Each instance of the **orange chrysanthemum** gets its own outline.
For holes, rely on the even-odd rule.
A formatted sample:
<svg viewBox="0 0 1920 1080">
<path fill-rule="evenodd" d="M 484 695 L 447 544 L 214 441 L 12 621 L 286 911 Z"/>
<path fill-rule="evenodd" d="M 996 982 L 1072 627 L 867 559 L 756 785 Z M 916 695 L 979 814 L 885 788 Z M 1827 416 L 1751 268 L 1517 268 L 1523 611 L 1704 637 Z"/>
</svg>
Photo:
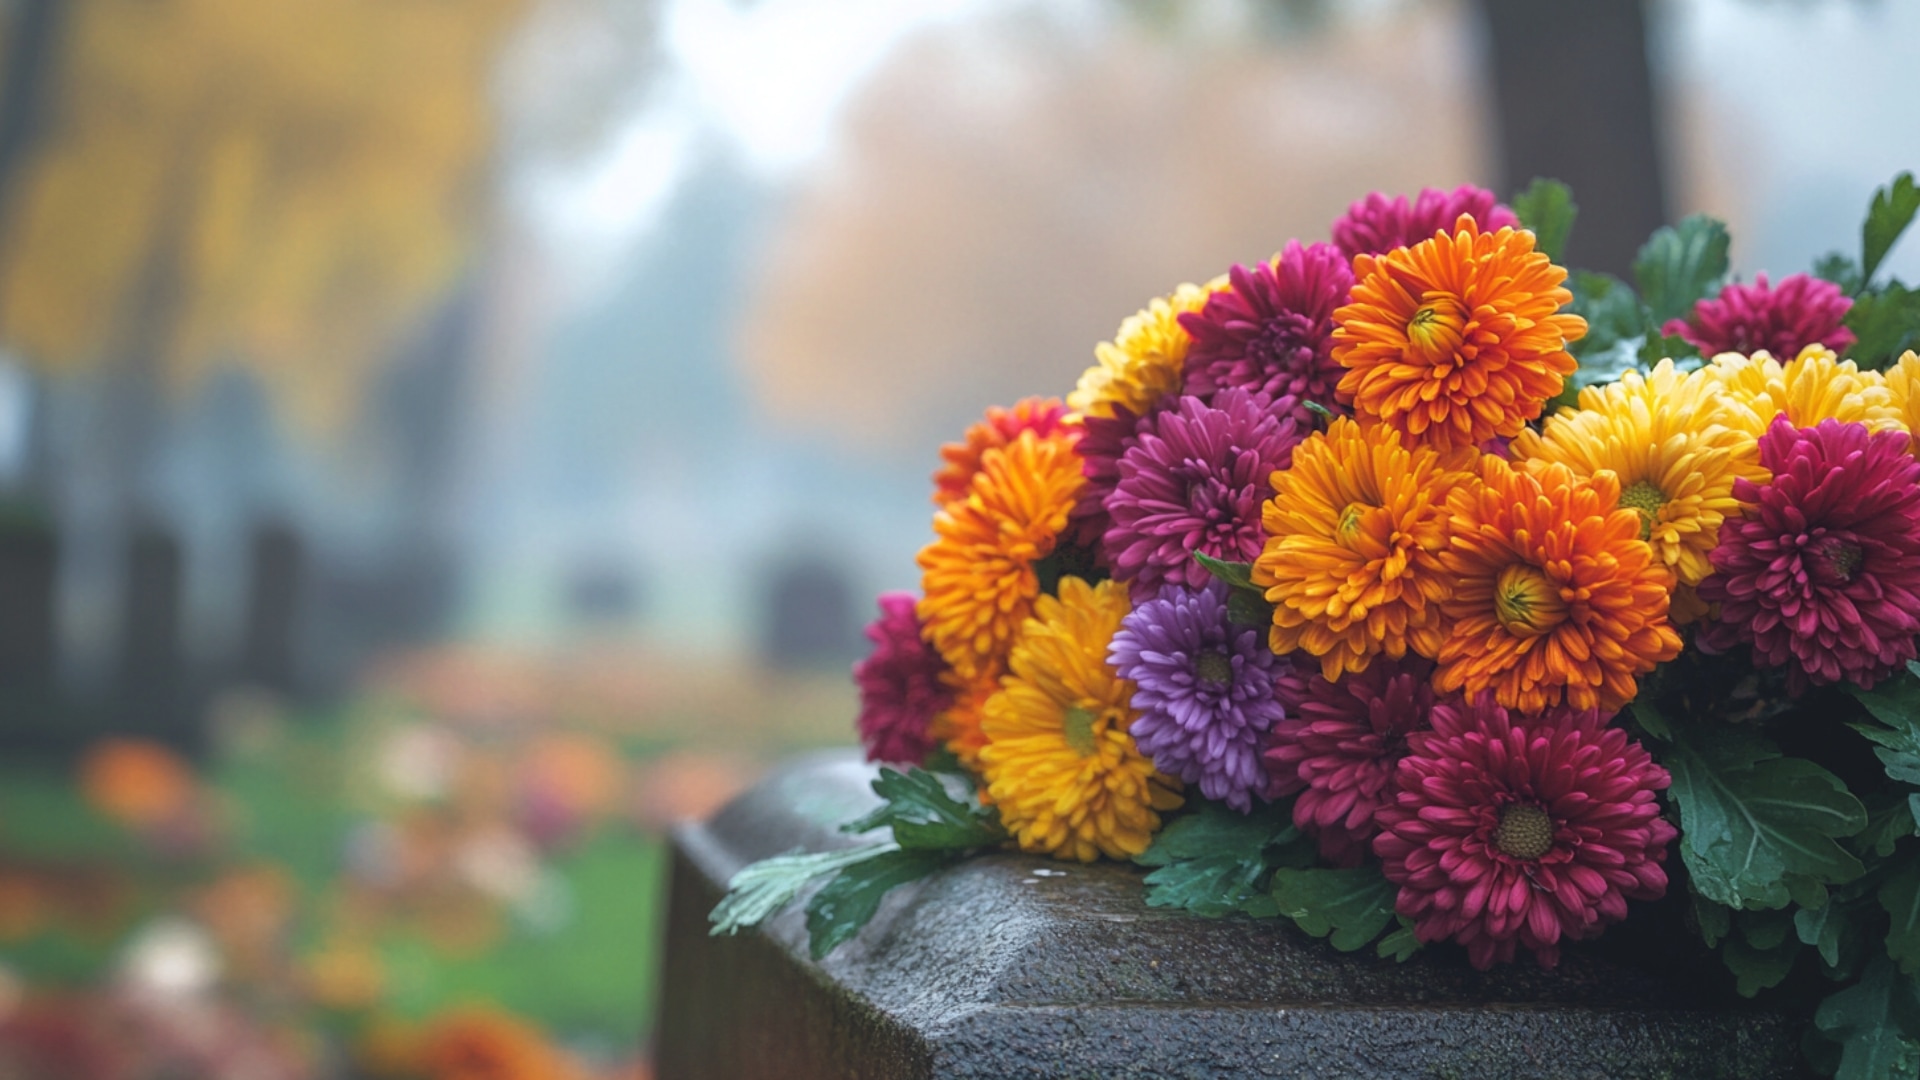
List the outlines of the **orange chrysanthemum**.
<svg viewBox="0 0 1920 1080">
<path fill-rule="evenodd" d="M 1585 335 L 1587 323 L 1577 315 L 1559 313 L 1572 297 L 1562 284 L 1568 273 L 1535 248 L 1532 232 L 1508 228 L 1482 233 L 1470 216 L 1461 215 L 1453 232 L 1378 256 L 1356 255 L 1352 301 L 1334 313 L 1334 359 L 1348 369 L 1337 387 L 1341 401 L 1353 403 L 1356 413 L 1400 430 L 1410 442 L 1440 448 L 1473 447 L 1495 436 L 1515 436 L 1560 389 L 1577 365 L 1565 345 Z"/>
<path fill-rule="evenodd" d="M 1082 480 L 1080 462 L 1067 435 L 1045 438 L 1027 430 L 1005 447 L 986 449 L 965 498 L 946 505 L 933 520 L 937 539 L 918 554 L 924 594 L 917 607 L 926 637 L 961 678 L 971 680 L 998 668 L 1040 590 L 1034 563 L 1052 553 Z"/>
<path fill-rule="evenodd" d="M 1364 427 L 1342 418 L 1294 449 L 1291 467 L 1271 477 L 1277 494 L 1262 509 L 1267 543 L 1253 565 L 1252 578 L 1274 605 L 1271 648 L 1282 655 L 1301 648 L 1319 658 L 1326 679 L 1364 670 L 1376 654 L 1400 658 L 1409 649 L 1432 658 L 1440 647 L 1438 603 L 1451 591 L 1437 558 L 1448 542 L 1447 496 L 1457 484 L 1473 481 L 1474 450 L 1462 449 L 1443 454 L 1429 447 L 1405 448 L 1397 430 L 1379 425 Z"/>
<path fill-rule="evenodd" d="M 1877 431 L 1904 426 L 1892 394 L 1880 372 L 1859 370 L 1852 360 L 1841 360 L 1834 352 L 1816 344 L 1805 348 L 1785 365 L 1762 350 L 1747 357 L 1736 353 L 1720 354 L 1702 369 L 1726 388 L 1730 395 L 1748 407 L 1754 438 L 1764 434 L 1776 416 L 1784 413 L 1796 428 L 1812 427 L 1829 417 L 1845 423 L 1860 422 Z"/>
<path fill-rule="evenodd" d="M 931 737 L 951 753 L 970 771 L 979 772 L 979 752 L 987 740 L 981 728 L 982 709 L 986 701 L 998 689 L 1000 673 L 996 670 L 970 680 L 960 678 L 950 669 L 942 674 L 941 682 L 953 688 L 952 702 L 947 709 L 935 715 L 928 728 Z"/>
<path fill-rule="evenodd" d="M 961 442 L 946 444 L 939 450 L 944 463 L 933 475 L 935 489 L 931 499 L 937 507 L 966 497 L 973 477 L 979 472 L 982 458 L 986 450 L 1004 447 L 1016 439 L 1021 432 L 1031 430 L 1043 439 L 1063 435 L 1078 438 L 1078 420 L 1058 398 L 1029 397 L 1016 402 L 1012 408 L 990 406 L 982 419 L 969 426 Z"/>
<path fill-rule="evenodd" d="M 158 825 L 183 811 L 195 796 L 198 786 L 191 767 L 178 755 L 160 744 L 133 738 L 107 738 L 91 746 L 80 763 L 80 779 L 83 796 L 97 810 L 122 824 L 138 827 Z"/>
<path fill-rule="evenodd" d="M 1041 596 L 1010 657 L 1009 673 L 982 710 L 986 744 L 979 753 L 988 795 L 1021 849 L 1089 863 L 1101 855 L 1124 860 L 1144 852 L 1161 823 L 1159 812 L 1180 807 L 1179 783 L 1160 774 L 1138 748 L 1128 729 L 1137 715 L 1131 705 L 1136 685 L 1118 675 L 1107 659 L 1113 637 L 1130 609 L 1126 584 L 1111 580 L 1092 586 L 1078 577 L 1062 577 L 1058 597 Z"/>
<path fill-rule="evenodd" d="M 574 1080 L 578 1075 L 564 1055 L 550 1044 L 539 1031 L 514 1016 L 489 1008 L 470 1008 L 450 1012 L 435 1020 L 423 1034 L 418 1058 L 420 1070 L 428 1080 Z"/>
<path fill-rule="evenodd" d="M 1636 676 L 1677 655 L 1682 641 L 1667 619 L 1673 578 L 1640 535 L 1644 521 L 1637 510 L 1619 505 L 1619 478 L 1609 470 L 1584 479 L 1557 462 L 1528 473 L 1490 455 L 1482 459 L 1481 484 L 1456 486 L 1449 500 L 1453 539 L 1440 561 L 1454 580 L 1454 596 L 1442 605 L 1445 640 L 1439 651 L 1434 687 L 1444 693 L 1462 689 L 1471 697 L 1491 688 L 1500 704 L 1532 715 L 1563 700 L 1575 708 L 1617 709 L 1635 696 Z"/>
<path fill-rule="evenodd" d="M 1908 349 L 1900 358 L 1898 362 L 1885 371 L 1884 378 L 1892 404 L 1901 422 L 1910 434 L 1910 450 L 1920 456 L 1920 427 L 1920 354 Z"/>
</svg>

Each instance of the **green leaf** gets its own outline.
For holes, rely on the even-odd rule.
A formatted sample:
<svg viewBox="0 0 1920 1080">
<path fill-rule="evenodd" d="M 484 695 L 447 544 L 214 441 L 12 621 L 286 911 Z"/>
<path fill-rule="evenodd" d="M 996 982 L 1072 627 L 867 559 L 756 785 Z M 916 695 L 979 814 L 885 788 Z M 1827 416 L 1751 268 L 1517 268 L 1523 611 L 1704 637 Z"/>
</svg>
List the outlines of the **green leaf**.
<svg viewBox="0 0 1920 1080">
<path fill-rule="evenodd" d="M 1761 990 L 1776 986 L 1790 974 L 1802 946 L 1797 939 L 1785 940 L 1769 948 L 1760 948 L 1736 937 L 1727 940 L 1720 949 L 1723 962 L 1735 976 L 1737 993 L 1745 997 L 1753 997 Z"/>
<path fill-rule="evenodd" d="M 1236 589 L 1229 594 L 1227 616 L 1230 623 L 1241 626 L 1265 626 L 1271 624 L 1273 608 L 1259 593 L 1249 590 Z"/>
<path fill-rule="evenodd" d="M 1193 551 L 1193 558 L 1215 578 L 1236 589 L 1257 589 L 1251 575 L 1251 563 L 1232 562 L 1215 558 L 1199 551 Z"/>
<path fill-rule="evenodd" d="M 1336 414 L 1326 406 L 1316 401 L 1304 400 L 1300 404 L 1316 417 L 1316 426 L 1323 426 L 1330 425 L 1336 418 Z"/>
<path fill-rule="evenodd" d="M 1577 215 L 1577 207 L 1572 200 L 1569 186 L 1557 180 L 1535 178 L 1527 189 L 1515 195 L 1510 203 L 1522 225 L 1535 233 L 1537 249 L 1547 254 L 1553 262 L 1560 263 L 1563 259 L 1566 244 Z"/>
<path fill-rule="evenodd" d="M 1877 745 L 1873 749 L 1890 778 L 1909 784 L 1920 784 L 1920 678 L 1910 671 L 1868 690 L 1850 686 L 1849 691 L 1880 724 L 1854 723 L 1848 725 Z"/>
<path fill-rule="evenodd" d="M 955 798 L 938 774 L 916 768 L 903 773 L 890 768 L 882 768 L 871 789 L 884 800 L 883 804 L 861 818 L 842 826 L 842 831 L 855 834 L 890 826 L 896 843 L 905 850 L 958 850 L 998 845 L 1008 838 L 993 807 Z"/>
<path fill-rule="evenodd" d="M 1784 908 L 1801 884 L 1838 884 L 1863 874 L 1865 867 L 1834 840 L 1858 833 L 1866 824 L 1865 809 L 1838 778 L 1809 760 L 1785 757 L 1763 738 L 1732 728 L 1703 728 L 1674 743 L 1665 761 L 1673 776 L 1670 794 L 1682 815 L 1681 852 L 1696 888 L 1708 898 L 1737 908 Z"/>
<path fill-rule="evenodd" d="M 1587 334 L 1569 346 L 1569 351 L 1582 361 L 1582 368 L 1587 367 L 1588 358 L 1607 353 L 1624 343 L 1636 342 L 1646 335 L 1647 317 L 1639 299 L 1629 285 L 1610 275 L 1576 270 L 1567 282 L 1574 299 L 1567 310 L 1584 318 L 1588 324 Z M 1629 348 L 1626 352 L 1631 356 L 1635 349 Z"/>
<path fill-rule="evenodd" d="M 1697 301 L 1712 294 L 1728 271 L 1729 236 L 1724 223 L 1697 213 L 1674 225 L 1657 230 L 1639 252 L 1632 269 L 1641 294 L 1651 313 L 1651 325 L 1658 327 L 1675 318 L 1685 318 Z"/>
<path fill-rule="evenodd" d="M 1663 741 L 1672 741 L 1673 737 L 1671 727 L 1663 714 L 1651 702 L 1634 702 L 1629 707 L 1636 723 L 1646 734 Z"/>
<path fill-rule="evenodd" d="M 1838 285 L 1848 296 L 1859 292 L 1864 283 L 1861 276 L 1859 267 L 1852 258 L 1835 250 L 1815 261 L 1812 273 L 1814 277 Z"/>
<path fill-rule="evenodd" d="M 1906 350 L 1920 344 L 1920 289 L 1911 289 L 1895 280 L 1878 290 L 1864 292 L 1856 297 L 1844 320 L 1845 325 L 1855 333 L 1857 341 L 1850 351 L 1851 356 L 1864 367 L 1883 370 Z"/>
<path fill-rule="evenodd" d="M 1920 1050 L 1904 1033 L 1920 1028 L 1920 1000 L 1909 977 L 1902 976 L 1889 958 L 1876 956 L 1866 967 L 1859 982 L 1823 1000 L 1815 1013 L 1815 1027 L 1842 1046 L 1842 1056 L 1835 1080 L 1887 1080 L 1892 1077 L 1920 1077 Z"/>
<path fill-rule="evenodd" d="M 1899 729 L 1912 729 L 1920 725 L 1920 662 L 1909 662 L 1905 674 L 1881 681 L 1875 689 L 1865 690 L 1850 684 L 1847 689 L 1873 716 L 1889 726 Z"/>
<path fill-rule="evenodd" d="M 1092 551 L 1067 542 L 1061 542 L 1046 556 L 1034 562 L 1032 566 L 1041 592 L 1056 597 L 1060 580 L 1066 577 L 1077 577 L 1092 585 L 1107 579 L 1108 573 L 1100 569 Z"/>
<path fill-rule="evenodd" d="M 743 868 L 729 880 L 727 893 L 710 915 L 710 935 L 735 934 L 738 930 L 756 926 L 782 909 L 809 883 L 819 878 L 897 850 L 893 844 L 876 844 L 834 851 L 807 853 L 797 850 L 758 861 Z"/>
<path fill-rule="evenodd" d="M 1700 895 L 1696 890 L 1691 895 L 1693 913 L 1703 942 L 1710 948 L 1717 947 L 1732 931 L 1732 909 Z"/>
<path fill-rule="evenodd" d="M 1847 924 L 1845 911 L 1839 903 L 1830 903 L 1818 909 L 1800 909 L 1794 913 L 1793 921 L 1796 933 L 1802 943 L 1816 948 L 1824 962 L 1831 968 L 1838 967 L 1841 961 L 1841 939 Z"/>
<path fill-rule="evenodd" d="M 1650 369 L 1664 359 L 1672 359 L 1679 363 L 1700 357 L 1698 348 L 1678 335 L 1650 334 L 1641 344 L 1636 355 L 1640 367 Z"/>
<path fill-rule="evenodd" d="M 1391 958 L 1397 962 L 1404 962 L 1421 949 L 1424 943 L 1419 940 L 1412 922 L 1404 917 L 1397 917 L 1400 923 L 1399 927 L 1381 939 L 1376 948 L 1376 954 L 1383 959 Z"/>
<path fill-rule="evenodd" d="M 1848 843 L 1861 856 L 1872 855 L 1883 859 L 1893 854 L 1899 840 L 1917 834 L 1914 799 L 1920 796 L 1890 787 L 1885 790 L 1870 792 L 1862 798 L 1868 814 L 1868 825 Z"/>
<path fill-rule="evenodd" d="M 854 935 L 870 921 L 886 894 L 896 886 L 918 880 L 956 860 L 956 855 L 949 851 L 925 850 L 895 850 L 845 868 L 835 878 L 813 894 L 807 905 L 807 923 L 810 953 L 815 960 L 821 959 Z"/>
<path fill-rule="evenodd" d="M 1862 228 L 1862 280 L 1870 283 L 1881 263 L 1920 209 L 1920 191 L 1911 172 L 1902 172 L 1887 186 L 1876 190 Z"/>
<path fill-rule="evenodd" d="M 1238 912 L 1267 918 L 1279 913 L 1263 882 L 1273 865 L 1302 863 L 1313 858 L 1312 846 L 1292 827 L 1286 805 L 1266 805 L 1246 816 L 1220 804 L 1202 801 L 1194 810 L 1169 823 L 1135 862 L 1157 868 L 1145 878 L 1148 906 L 1183 909 L 1205 917 L 1218 917 Z"/>
<path fill-rule="evenodd" d="M 1908 861 L 1882 883 L 1877 895 L 1878 902 L 1891 918 L 1886 941 L 1887 953 L 1900 967 L 1902 973 L 1908 975 L 1920 973 L 1920 866 Z"/>
<path fill-rule="evenodd" d="M 1328 937 L 1335 948 L 1344 951 L 1355 951 L 1374 941 L 1394 918 L 1395 887 L 1384 878 L 1377 864 L 1347 869 L 1282 869 L 1275 871 L 1272 888 L 1281 914 L 1294 920 L 1301 929 L 1316 937 Z"/>
</svg>

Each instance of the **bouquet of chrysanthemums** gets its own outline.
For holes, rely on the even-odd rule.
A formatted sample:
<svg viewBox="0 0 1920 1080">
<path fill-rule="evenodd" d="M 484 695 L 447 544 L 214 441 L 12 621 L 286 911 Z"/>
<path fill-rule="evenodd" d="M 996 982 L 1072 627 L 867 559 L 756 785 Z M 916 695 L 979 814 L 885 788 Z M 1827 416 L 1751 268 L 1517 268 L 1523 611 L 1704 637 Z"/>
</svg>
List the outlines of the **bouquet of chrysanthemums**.
<svg viewBox="0 0 1920 1080">
<path fill-rule="evenodd" d="M 1807 1045 L 1820 1068 L 1856 1077 L 1920 1068 L 1920 375 L 1920 292 L 1877 272 L 1920 203 L 1911 174 L 1874 197 L 1857 257 L 1835 253 L 1807 274 L 1729 282 L 1726 228 L 1701 215 L 1655 233 L 1633 265 L 1633 282 L 1556 266 L 1576 213 L 1565 186 L 1540 180 L 1505 205 L 1476 187 L 1356 201 L 1324 243 L 1289 242 L 1272 260 L 1173 290 L 1125 320 L 1066 399 L 1032 398 L 988 414 L 942 453 L 920 594 L 883 595 L 859 665 L 860 726 L 883 805 L 846 829 L 892 838 L 840 851 L 782 856 L 747 868 L 715 915 L 717 931 L 757 923 L 815 882 L 807 924 L 820 956 L 857 931 L 889 889 L 976 851 L 1007 847 L 1068 860 L 1127 859 L 1147 866 L 1147 902 L 1206 914 L 1289 918 L 1335 945 L 1395 958 L 1448 942 L 1480 969 L 1526 956 L 1552 967 L 1563 941 L 1589 939 L 1675 888 L 1687 893 L 1685 920 L 1749 995 L 1797 977 L 1830 980 Z"/>
</svg>

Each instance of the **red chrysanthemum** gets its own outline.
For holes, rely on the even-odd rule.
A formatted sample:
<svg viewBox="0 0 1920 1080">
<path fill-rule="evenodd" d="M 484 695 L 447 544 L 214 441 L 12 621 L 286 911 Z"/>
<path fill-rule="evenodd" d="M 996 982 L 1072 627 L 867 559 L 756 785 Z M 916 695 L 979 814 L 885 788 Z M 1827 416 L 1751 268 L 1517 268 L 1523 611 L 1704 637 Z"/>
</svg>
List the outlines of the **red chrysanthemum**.
<svg viewBox="0 0 1920 1080">
<path fill-rule="evenodd" d="M 969 426 L 962 442 L 945 444 L 940 451 L 944 464 L 932 475 L 936 487 L 931 499 L 938 507 L 966 497 L 973 476 L 979 472 L 984 452 L 1009 445 L 1024 431 L 1032 430 L 1042 440 L 1067 431 L 1075 422 L 1066 406 L 1057 398 L 1030 397 L 1019 401 L 1011 408 L 989 407 L 982 419 Z"/>
<path fill-rule="evenodd" d="M 1669 320 L 1662 332 L 1682 337 L 1709 357 L 1728 352 L 1748 354 L 1763 350 L 1777 357 L 1793 357 L 1809 345 L 1819 344 L 1842 355 L 1856 342 L 1856 335 L 1842 324 L 1853 303 L 1837 285 L 1802 273 L 1789 276 L 1770 288 L 1766 273 L 1758 273 L 1752 285 L 1728 284 L 1715 298 L 1698 300 L 1689 318 Z"/>
<path fill-rule="evenodd" d="M 1755 665 L 1786 668 L 1790 690 L 1849 680 L 1866 689 L 1916 657 L 1915 633 L 1920 633 L 1920 464 L 1907 453 L 1908 437 L 1900 430 L 1872 432 L 1863 424 L 1828 419 L 1811 428 L 1795 428 L 1784 414 L 1776 418 L 1759 443 L 1761 462 L 1774 476 L 1765 486 L 1737 479 L 1732 494 L 1744 504 L 1742 517 L 1725 523 L 1710 558 L 1715 572 L 1699 584 L 1699 599 L 1720 606 L 1719 619 L 1703 629 L 1698 641 L 1709 652 L 1750 644 Z"/>
<path fill-rule="evenodd" d="M 935 742 L 929 728 L 933 718 L 951 705 L 954 691 L 942 679 L 949 666 L 922 638 L 922 626 L 916 612 L 916 598 L 908 592 L 891 592 L 878 597 L 880 615 L 864 632 L 875 647 L 870 655 L 854 665 L 853 676 L 859 689 L 861 705 L 856 724 L 869 761 L 919 764 Z"/>
<path fill-rule="evenodd" d="M 1180 323 L 1193 338 L 1186 357 L 1184 393 L 1206 397 L 1230 386 L 1265 394 L 1277 400 L 1290 396 L 1300 401 L 1302 423 L 1312 422 L 1305 401 L 1332 407 L 1343 368 L 1332 360 L 1332 313 L 1346 302 L 1354 279 L 1348 260 L 1329 244 L 1302 245 L 1292 240 L 1276 258 L 1251 269 L 1236 265 L 1229 274 L 1230 287 L 1213 293 L 1200 311 L 1180 315 Z"/>
<path fill-rule="evenodd" d="M 1409 734 L 1427 729 L 1435 697 L 1430 685 L 1431 662 L 1410 655 L 1402 660 L 1378 658 L 1362 672 L 1343 675 L 1336 683 L 1323 678 L 1318 662 L 1301 658 L 1275 682 L 1286 715 L 1271 730 L 1262 759 L 1270 779 L 1269 798 L 1297 793 L 1292 818 L 1301 831 L 1316 838 L 1322 858 L 1341 866 L 1358 866 L 1376 829 L 1374 818 L 1380 807 L 1392 800 L 1395 767 L 1407 751 Z"/>
<path fill-rule="evenodd" d="M 1331 232 L 1334 245 L 1349 259 L 1358 254 L 1382 254 L 1400 247 L 1408 247 L 1433 237 L 1440 230 L 1451 228 L 1461 214 L 1471 214 L 1483 232 L 1493 232 L 1505 226 L 1519 226 L 1519 220 L 1510 208 L 1498 202 L 1493 192 L 1470 185 L 1462 185 L 1452 191 L 1424 187 L 1411 204 L 1405 195 L 1390 199 L 1377 191 L 1351 204 L 1347 213 L 1333 224 Z"/>
<path fill-rule="evenodd" d="M 1518 946 L 1526 946 L 1544 968 L 1558 963 L 1558 941 L 1588 938 L 1627 915 L 1627 899 L 1650 900 L 1663 896 L 1668 881 L 1661 864 L 1676 830 L 1661 817 L 1654 793 L 1669 786 L 1670 775 L 1620 729 L 1605 726 L 1598 712 L 1557 707 L 1536 718 L 1520 718 L 1482 694 L 1474 703 L 1442 703 L 1431 714 L 1432 730 L 1411 735 L 1411 750 L 1397 765 L 1395 801 L 1379 810 L 1373 847 L 1389 880 L 1399 886 L 1395 911 L 1414 921 L 1417 937 L 1428 942 L 1451 939 L 1464 946 L 1477 969 L 1512 960 Z"/>
</svg>

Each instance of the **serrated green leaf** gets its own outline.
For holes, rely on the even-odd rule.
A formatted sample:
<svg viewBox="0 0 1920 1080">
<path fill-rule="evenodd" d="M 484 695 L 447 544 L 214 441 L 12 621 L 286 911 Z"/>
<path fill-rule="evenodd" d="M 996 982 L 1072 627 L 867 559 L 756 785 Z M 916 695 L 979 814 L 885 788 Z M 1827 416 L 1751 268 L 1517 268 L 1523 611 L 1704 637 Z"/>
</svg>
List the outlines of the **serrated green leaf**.
<svg viewBox="0 0 1920 1080">
<path fill-rule="evenodd" d="M 1793 917 L 1788 911 L 1782 910 L 1739 911 L 1734 919 L 1742 938 L 1754 948 L 1766 950 L 1775 948 L 1794 935 Z"/>
<path fill-rule="evenodd" d="M 1641 368 L 1650 369 L 1664 359 L 1672 359 L 1679 362 L 1700 358 L 1698 348 L 1678 335 L 1650 334 L 1641 344 L 1635 356 Z"/>
<path fill-rule="evenodd" d="M 1577 270 L 1571 275 L 1567 284 L 1574 297 L 1568 311 L 1584 318 L 1588 325 L 1587 334 L 1569 346 L 1569 351 L 1587 367 L 1587 359 L 1607 353 L 1624 343 L 1638 342 L 1647 332 L 1647 317 L 1639 299 L 1630 286 L 1611 275 Z M 1627 355 L 1632 356 L 1636 349 L 1628 348 Z M 1587 379 L 1586 384 L 1603 380 Z"/>
<path fill-rule="evenodd" d="M 1836 1080 L 1880 1080 L 1920 1076 L 1920 1049 L 1904 1034 L 1920 1027 L 1920 997 L 1916 996 L 1912 979 L 1899 973 L 1890 959 L 1879 955 L 1868 963 L 1859 982 L 1823 1000 L 1814 1016 L 1817 1029 L 1843 1047 Z"/>
<path fill-rule="evenodd" d="M 1899 840 L 1918 834 L 1912 794 L 1890 787 L 1885 790 L 1867 793 L 1862 799 L 1868 814 L 1868 825 L 1848 843 L 1857 853 L 1885 858 L 1893 854 Z"/>
<path fill-rule="evenodd" d="M 1523 226 L 1535 233 L 1537 249 L 1547 254 L 1556 264 L 1563 260 L 1566 245 L 1578 212 L 1567 185 L 1557 180 L 1536 177 L 1527 189 L 1515 195 L 1510 204 Z"/>
<path fill-rule="evenodd" d="M 1328 937 L 1336 950 L 1355 951 L 1374 941 L 1394 918 L 1395 887 L 1383 877 L 1377 864 L 1348 869 L 1281 869 L 1274 872 L 1272 890 L 1281 914 L 1294 920 L 1301 929 L 1316 937 Z"/>
<path fill-rule="evenodd" d="M 1736 936 L 1725 941 L 1721 949 L 1722 961 L 1735 976 L 1737 993 L 1745 997 L 1753 997 L 1760 991 L 1777 985 L 1790 974 L 1802 945 L 1797 939 L 1784 940 L 1769 948 L 1757 947 Z"/>
<path fill-rule="evenodd" d="M 1814 277 L 1838 285 L 1848 296 L 1857 293 L 1863 284 L 1858 264 L 1850 257 L 1835 250 L 1816 260 L 1812 272 Z"/>
<path fill-rule="evenodd" d="M 1270 917 L 1279 912 L 1263 882 L 1273 866 L 1312 858 L 1312 847 L 1292 826 L 1286 806 L 1268 804 L 1245 816 L 1217 803 L 1203 802 L 1168 825 L 1135 862 L 1157 868 L 1145 878 L 1148 906 L 1177 908 L 1210 918 L 1236 913 Z"/>
<path fill-rule="evenodd" d="M 905 850 L 957 850 L 998 845 L 1008 838 L 994 807 L 958 799 L 948 790 L 940 774 L 913 768 L 904 773 L 883 767 L 872 784 L 873 791 L 884 800 L 881 806 L 861 818 L 842 826 L 842 831 L 855 834 L 890 826 L 895 842 Z"/>
<path fill-rule="evenodd" d="M 728 892 L 710 914 L 710 935 L 731 935 L 740 930 L 756 926 L 791 902 L 808 883 L 862 862 L 878 858 L 897 849 L 894 844 L 886 843 L 832 851 L 808 853 L 798 850 L 760 860 L 741 869 L 728 881 Z"/>
<path fill-rule="evenodd" d="M 1412 922 L 1404 917 L 1397 916 L 1400 926 L 1380 940 L 1376 949 L 1376 955 L 1383 959 L 1391 958 L 1397 962 L 1404 962 L 1421 949 L 1424 943 L 1419 940 Z"/>
<path fill-rule="evenodd" d="M 1795 876 L 1810 884 L 1847 882 L 1864 872 L 1864 865 L 1835 841 L 1859 832 L 1866 824 L 1865 809 L 1838 778 L 1809 760 L 1783 757 L 1766 739 L 1733 728 L 1702 728 L 1675 742 L 1665 760 L 1672 774 L 1670 793 L 1682 819 L 1681 853 L 1697 890 L 1710 899 L 1738 908 L 1780 908 L 1793 899 Z"/>
<path fill-rule="evenodd" d="M 1793 914 L 1793 922 L 1796 934 L 1801 942 L 1816 949 L 1829 968 L 1839 967 L 1842 935 L 1848 923 L 1845 909 L 1837 903 L 1830 903 L 1817 909 L 1800 909 Z"/>
<path fill-rule="evenodd" d="M 1214 577 L 1231 587 L 1238 589 L 1258 589 L 1251 576 L 1251 563 L 1233 562 L 1219 559 L 1198 551 L 1193 551 L 1193 558 Z"/>
<path fill-rule="evenodd" d="M 1920 191 L 1911 172 L 1902 172 L 1887 186 L 1876 190 L 1862 228 L 1862 280 L 1870 283 L 1881 263 L 1920 209 Z"/>
<path fill-rule="evenodd" d="M 1848 352 L 1862 367 L 1880 370 L 1890 365 L 1906 350 L 1920 344 L 1920 289 L 1911 289 L 1896 280 L 1879 289 L 1866 291 L 1856 297 L 1844 320 L 1846 327 L 1854 332 L 1857 340 Z"/>
<path fill-rule="evenodd" d="M 1877 894 L 1878 903 L 1887 913 L 1890 920 L 1888 933 L 1885 940 L 1888 955 L 1898 964 L 1903 974 L 1910 975 L 1920 972 L 1920 866 L 1908 861 L 1883 882 Z"/>
<path fill-rule="evenodd" d="M 821 959 L 854 935 L 870 921 L 887 893 L 897 886 L 918 880 L 956 860 L 954 852 L 926 850 L 915 851 L 895 850 L 874 858 L 843 868 L 837 876 L 813 894 L 807 905 L 807 923 L 810 953 L 815 960 Z"/>
<path fill-rule="evenodd" d="M 1732 932 L 1732 909 L 1692 891 L 1691 898 L 1694 917 L 1703 941 L 1710 949 L 1716 947 Z"/>
<path fill-rule="evenodd" d="M 1652 317 L 1651 324 L 1657 328 L 1673 318 L 1685 318 L 1699 299 L 1712 295 L 1727 272 L 1730 239 L 1724 224 L 1706 215 L 1694 214 L 1676 225 L 1658 229 L 1640 250 L 1633 266 L 1635 281 Z"/>
</svg>

